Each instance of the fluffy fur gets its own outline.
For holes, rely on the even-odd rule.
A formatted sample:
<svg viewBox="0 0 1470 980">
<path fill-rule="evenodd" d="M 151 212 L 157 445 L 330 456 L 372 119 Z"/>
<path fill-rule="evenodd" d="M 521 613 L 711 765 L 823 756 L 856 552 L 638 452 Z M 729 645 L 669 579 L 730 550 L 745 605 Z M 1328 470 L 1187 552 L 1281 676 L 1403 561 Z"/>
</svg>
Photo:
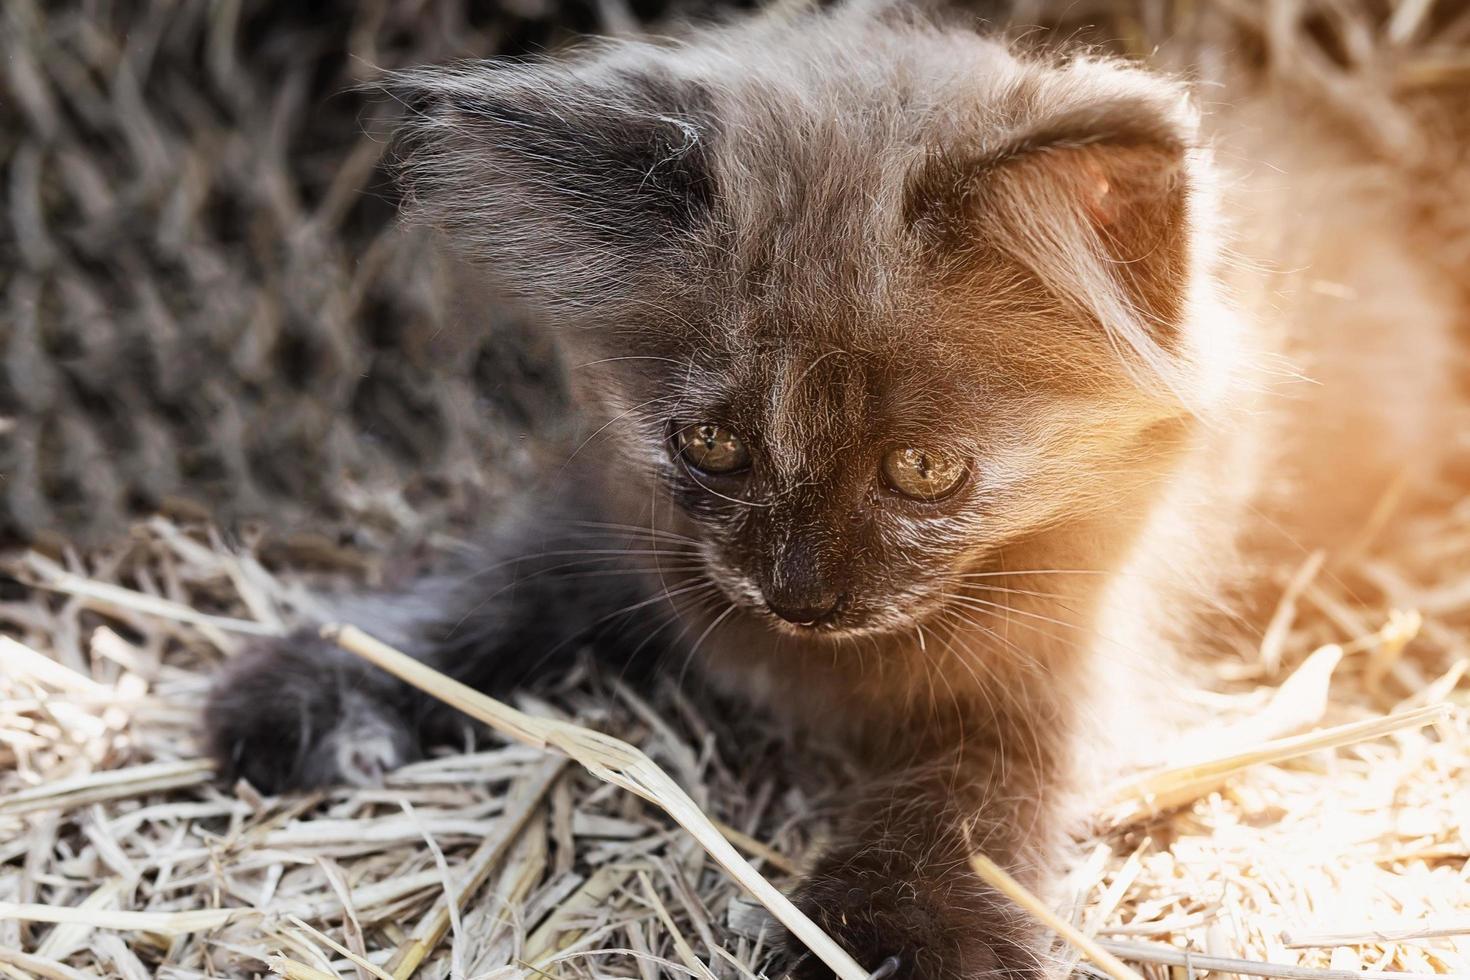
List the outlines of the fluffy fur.
<svg viewBox="0 0 1470 980">
<path fill-rule="evenodd" d="M 1176 81 L 1097 57 L 1031 58 L 967 30 L 936 26 L 901 11 L 852 8 L 705 31 L 679 42 L 598 44 L 560 61 L 433 68 L 399 77 L 394 89 L 410 108 L 404 176 L 416 212 L 498 285 L 544 313 L 570 361 L 587 439 L 547 475 L 547 490 L 498 522 L 478 564 L 434 578 L 355 617 L 450 674 L 494 690 L 550 669 L 587 640 L 625 668 L 693 669 L 787 721 L 842 740 L 871 772 L 838 838 L 801 887 L 801 902 L 868 966 L 897 955 L 902 976 L 1041 975 L 1049 962 L 1039 932 L 968 872 L 965 855 L 982 848 L 1032 887 L 1045 889 L 1071 822 L 1078 749 L 1111 704 L 1097 692 L 1129 684 L 1134 698 L 1179 648 L 1201 647 L 1192 600 L 1235 581 L 1240 543 L 1317 544 L 1354 530 L 1387 481 L 1436 439 L 1451 314 L 1431 281 L 1418 282 L 1420 341 L 1377 375 L 1348 348 L 1385 326 L 1370 303 L 1331 320 L 1353 339 L 1335 340 L 1319 301 L 1286 316 L 1279 298 L 1318 296 L 1294 274 L 1222 259 L 1221 198 L 1248 185 L 1219 178 L 1186 89 Z M 246 656 L 218 686 L 207 720 L 220 761 L 268 790 L 373 777 L 440 736 L 435 705 L 304 638 Z M 1322 406 L 1276 353 L 1343 367 L 1354 405 L 1391 404 L 1382 444 L 1323 446 Z M 966 480 L 943 501 L 903 499 L 878 477 L 884 453 L 910 446 L 964 459 Z M 670 445 L 679 427 L 709 421 L 740 434 L 753 463 L 739 474 L 702 473 Z M 1412 276 L 1416 267 L 1391 198 L 1383 199 L 1371 254 Z M 1277 479 L 1287 461 L 1316 521 L 1304 521 Z M 1324 242 L 1298 233 L 1285 262 L 1312 263 Z M 1323 517 L 1309 480 L 1327 473 L 1340 489 Z M 1334 246 L 1330 275 L 1358 275 L 1362 261 Z M 772 610 L 820 607 L 819 623 L 797 626 Z M 1347 190 L 1333 204 L 1345 222 L 1362 213 Z M 1248 223 L 1233 233 L 1242 245 L 1267 239 Z M 1308 468 L 1290 447 L 1315 446 Z"/>
</svg>

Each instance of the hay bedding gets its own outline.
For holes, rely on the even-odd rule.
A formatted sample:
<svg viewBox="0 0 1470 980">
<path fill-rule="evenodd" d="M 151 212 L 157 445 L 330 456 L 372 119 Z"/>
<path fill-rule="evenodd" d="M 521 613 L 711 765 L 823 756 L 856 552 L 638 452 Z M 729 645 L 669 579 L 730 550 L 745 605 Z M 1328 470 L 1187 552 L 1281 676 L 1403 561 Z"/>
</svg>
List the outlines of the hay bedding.
<svg viewBox="0 0 1470 980">
<path fill-rule="evenodd" d="M 749 976 L 769 964 L 768 920 L 691 839 L 650 806 L 534 749 L 498 745 L 428 760 L 395 773 L 384 787 L 263 800 L 247 786 L 216 788 L 196 749 L 197 710 L 215 666 L 256 632 L 272 632 L 309 601 L 301 573 L 266 571 L 247 544 L 228 547 L 208 531 L 154 519 L 124 544 L 56 562 L 33 553 L 12 570 L 35 587 L 14 591 L 0 607 L 8 636 L 0 649 L 0 976 L 242 976 L 274 969 L 288 976 L 399 976 L 423 955 L 419 975 Z M 1149 975 L 1194 970 L 1318 977 L 1321 970 L 1470 974 L 1470 701 L 1460 683 L 1470 663 L 1470 509 L 1464 508 L 1397 541 L 1394 560 L 1365 559 L 1351 576 L 1284 574 L 1275 668 L 1256 652 L 1221 665 L 1219 690 L 1181 693 L 1197 705 L 1210 756 L 1299 730 L 1406 714 L 1390 735 L 1245 768 L 1222 781 L 1185 782 L 1182 806 L 1164 813 L 1126 793 L 1103 812 L 1054 908 Z M 587 669 L 521 700 L 527 710 L 576 719 L 639 744 L 684 786 L 778 884 L 807 856 L 842 785 L 835 766 L 800 773 L 756 725 L 667 685 L 648 701 Z M 443 895 L 479 883 L 451 916 Z"/>
<path fill-rule="evenodd" d="M 491 390 L 516 368 L 475 376 L 478 351 L 436 361 L 414 338 L 445 315 L 406 247 L 374 210 L 377 150 L 346 123 L 361 104 L 308 99 L 353 73 L 341 38 L 386 65 L 553 40 L 568 16 L 621 25 L 634 15 L 617 3 L 589 10 L 515 5 L 476 26 L 433 1 L 319 8 L 317 17 L 246 3 L 47 7 L 17 0 L 4 10 L 8 82 L 16 98 L 0 100 L 10 221 L 0 226 L 7 305 L 1 405 L 7 532 L 32 536 L 41 550 L 8 557 L 0 608 L 0 977 L 387 976 L 662 975 L 745 977 L 770 965 L 769 921 L 688 838 L 647 805 L 533 749 L 498 745 L 410 766 L 382 788 L 263 800 L 247 786 L 216 788 L 196 746 L 198 705 L 219 660 L 310 607 L 310 589 L 378 580 L 385 540 L 431 526 L 484 490 L 485 473 L 456 470 L 465 497 L 443 484 L 409 498 L 384 491 L 408 469 L 443 472 L 362 435 L 390 416 L 446 434 L 440 464 L 506 469 L 506 401 Z M 1344 567 L 1279 568 L 1281 603 L 1267 634 L 1219 665 L 1212 689 L 1180 693 L 1202 720 L 1194 752 L 1217 758 L 1304 730 L 1395 714 L 1394 732 L 1264 762 L 1249 753 L 1223 778 L 1176 771 L 1104 808 L 1054 909 L 1149 976 L 1210 972 L 1310 977 L 1394 972 L 1470 974 L 1470 701 L 1462 680 L 1470 666 L 1470 509 L 1461 504 L 1394 533 Z M 843 783 L 835 765 L 801 773 L 755 724 L 667 686 L 647 700 L 586 669 L 521 702 L 623 736 L 651 753 L 779 884 L 809 852 Z M 1385 67 L 1414 89 L 1464 85 L 1466 19 L 1447 6 L 1405 2 L 1368 20 L 1404 43 L 1350 75 L 1309 59 L 1284 75 L 1359 121 L 1369 142 L 1393 154 L 1406 130 L 1353 83 Z M 227 535 L 174 510 L 106 540 L 128 508 L 172 501 L 175 490 L 232 513 L 323 514 L 370 529 L 354 538 L 292 539 L 238 525 Z M 1304 5 L 1277 4 L 1274 20 L 1243 4 L 1221 5 L 1245 51 L 1280 53 L 1282 25 L 1304 24 Z M 438 387 L 405 384 L 386 400 L 352 394 L 363 365 L 444 371 Z M 1180 28 L 1160 4 L 1103 17 L 1126 47 Z M 191 94 L 169 59 L 202 64 L 252 97 L 216 105 L 220 91 Z M 322 477 L 305 490 L 255 473 L 295 438 L 301 469 Z M 128 352 L 200 385 L 105 370 Z M 218 414 L 170 406 L 167 393 L 207 389 Z M 231 212 L 259 214 L 246 234 L 212 212 Z M 47 529 L 105 541 L 77 552 Z M 270 144 L 265 134 L 309 130 L 319 139 Z M 229 465 L 199 460 L 199 449 L 223 451 Z M 297 331 L 336 339 L 292 346 Z M 228 334 L 247 321 L 280 329 Z M 106 417 L 137 431 L 98 428 Z M 1074 21 L 1097 12 L 1068 4 Z"/>
</svg>

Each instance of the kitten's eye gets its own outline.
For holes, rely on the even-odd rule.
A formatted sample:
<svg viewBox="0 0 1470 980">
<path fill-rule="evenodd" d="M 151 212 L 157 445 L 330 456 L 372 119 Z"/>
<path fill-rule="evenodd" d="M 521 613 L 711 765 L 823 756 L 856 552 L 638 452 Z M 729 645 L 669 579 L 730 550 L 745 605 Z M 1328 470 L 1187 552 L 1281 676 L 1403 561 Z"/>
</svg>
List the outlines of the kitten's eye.
<svg viewBox="0 0 1470 980">
<path fill-rule="evenodd" d="M 886 482 L 894 491 L 911 498 L 924 501 L 937 501 L 955 491 L 964 480 L 967 470 L 965 462 L 956 456 L 924 449 L 906 448 L 889 452 L 882 460 L 881 469 Z"/>
<path fill-rule="evenodd" d="M 730 428 L 712 423 L 698 423 L 681 427 L 674 434 L 673 439 L 675 450 L 686 462 L 704 472 L 712 474 L 729 474 L 746 468 L 749 464 L 749 454 L 740 438 Z"/>
</svg>

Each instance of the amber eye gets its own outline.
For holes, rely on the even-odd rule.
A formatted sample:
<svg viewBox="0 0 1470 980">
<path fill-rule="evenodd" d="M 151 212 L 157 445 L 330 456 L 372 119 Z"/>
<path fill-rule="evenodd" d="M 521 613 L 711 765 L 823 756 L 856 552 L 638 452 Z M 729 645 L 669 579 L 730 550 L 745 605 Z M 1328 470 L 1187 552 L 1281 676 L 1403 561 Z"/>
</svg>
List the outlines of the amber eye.
<svg viewBox="0 0 1470 980">
<path fill-rule="evenodd" d="M 963 460 L 956 456 L 924 449 L 906 448 L 889 452 L 882 460 L 881 469 L 887 484 L 898 493 L 917 500 L 934 501 L 944 498 L 956 490 L 965 478 L 967 468 Z"/>
<path fill-rule="evenodd" d="M 692 466 L 708 474 L 729 474 L 745 469 L 749 464 L 749 454 L 740 438 L 728 427 L 712 423 L 698 423 L 681 427 L 672 435 L 676 453 Z"/>
</svg>

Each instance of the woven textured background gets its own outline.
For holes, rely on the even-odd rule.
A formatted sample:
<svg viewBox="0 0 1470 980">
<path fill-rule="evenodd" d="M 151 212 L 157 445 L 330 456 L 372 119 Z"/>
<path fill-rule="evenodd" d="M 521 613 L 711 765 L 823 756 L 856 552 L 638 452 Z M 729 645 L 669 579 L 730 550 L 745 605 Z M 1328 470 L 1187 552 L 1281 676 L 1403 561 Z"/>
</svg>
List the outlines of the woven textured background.
<svg viewBox="0 0 1470 980">
<path fill-rule="evenodd" d="M 719 0 L 561 0 L 314 2 L 159 0 L 108 3 L 6 0 L 0 27 L 0 541 L 96 538 L 157 507 L 210 512 L 219 519 L 264 518 L 274 527 L 403 531 L 470 509 L 488 484 L 517 469 L 515 449 L 536 417 L 555 409 L 555 368 L 533 326 L 507 308 L 455 308 L 424 237 L 398 225 L 384 158 L 393 106 L 356 87 L 382 68 L 550 48 L 578 32 L 616 32 L 721 6 Z M 1021 3 L 1010 14 L 1025 24 L 1064 9 L 1070 26 L 1104 24 L 1085 36 L 1144 54 L 1154 38 L 1195 32 L 1287 84 L 1308 88 L 1324 110 L 1360 122 L 1365 138 L 1382 152 L 1412 154 L 1399 93 L 1419 90 L 1470 115 L 1463 63 L 1435 61 L 1444 50 L 1463 59 L 1470 28 L 1462 2 L 1219 4 L 1140 3 Z M 1363 29 L 1392 34 L 1394 9 L 1419 10 L 1402 44 L 1355 45 Z M 1429 188 L 1425 211 L 1451 214 L 1466 188 Z M 976 12 L 998 19 L 1009 4 L 977 3 Z M 1303 58 L 1302 35 L 1325 39 Z M 1270 56 L 1290 41 L 1291 58 Z"/>
<path fill-rule="evenodd" d="M 154 508 L 202 505 L 224 520 L 260 516 L 281 527 L 353 524 L 401 529 L 465 507 L 487 476 L 515 468 L 512 450 L 532 416 L 555 406 L 545 395 L 555 368 L 522 318 L 503 308 L 456 310 L 423 237 L 400 227 L 383 157 L 393 106 L 355 87 L 385 68 L 550 47 L 575 32 L 614 31 L 671 11 L 662 0 L 635 14 L 619 0 L 590 3 L 526 0 L 479 4 L 433 0 L 286 2 L 179 0 L 54 3 L 7 0 L 0 24 L 0 188 L 0 537 L 88 540 Z"/>
</svg>

